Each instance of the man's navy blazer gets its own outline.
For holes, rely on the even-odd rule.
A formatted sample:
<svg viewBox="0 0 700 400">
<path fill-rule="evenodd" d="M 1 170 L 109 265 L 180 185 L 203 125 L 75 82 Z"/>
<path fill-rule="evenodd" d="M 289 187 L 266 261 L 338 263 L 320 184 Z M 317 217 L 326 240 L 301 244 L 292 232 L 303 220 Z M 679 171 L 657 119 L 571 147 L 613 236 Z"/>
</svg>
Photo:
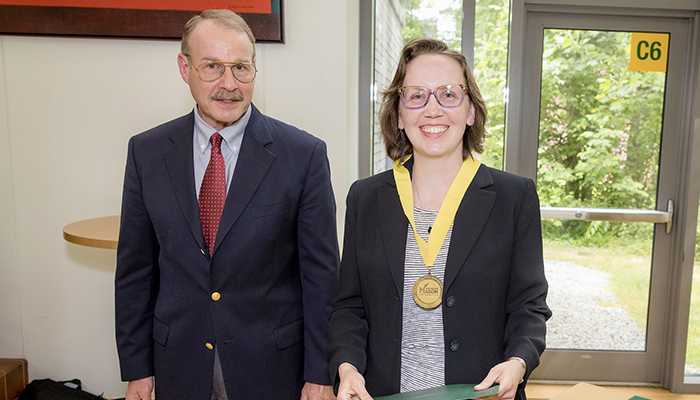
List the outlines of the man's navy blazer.
<svg viewBox="0 0 700 400">
<path fill-rule="evenodd" d="M 330 303 L 336 291 L 338 260 L 335 208 L 325 144 L 310 134 L 264 115 L 254 107 L 244 135 L 211 257 L 204 241 L 199 215 L 193 161 L 193 112 L 133 137 L 130 141 L 125 176 L 115 284 L 116 332 L 122 379 L 128 381 L 155 375 L 156 396 L 161 399 L 209 399 L 214 363 L 214 347 L 218 350 L 229 399 L 299 399 L 304 381 L 328 385 L 326 350 Z"/>
<path fill-rule="evenodd" d="M 526 379 L 539 362 L 539 358 L 545 347 L 545 321 L 552 315 L 545 301 L 548 286 L 544 275 L 539 204 L 533 181 L 481 165 L 467 190 L 456 213 L 446 262 L 442 308 L 444 331 L 446 384 L 477 384 L 485 378 L 491 368 L 513 356 L 522 357 L 527 363 Z M 400 388 L 402 321 L 405 249 L 409 224 L 401 205 L 392 170 L 354 183 L 348 193 L 339 293 L 335 299 L 330 329 L 330 373 L 337 384 L 337 367 L 344 362 L 352 363 L 365 377 L 367 390 L 372 397 L 398 393 Z M 524 386 L 520 385 L 516 399 L 525 399 Z M 412 158 L 405 166 L 412 168 Z"/>
</svg>

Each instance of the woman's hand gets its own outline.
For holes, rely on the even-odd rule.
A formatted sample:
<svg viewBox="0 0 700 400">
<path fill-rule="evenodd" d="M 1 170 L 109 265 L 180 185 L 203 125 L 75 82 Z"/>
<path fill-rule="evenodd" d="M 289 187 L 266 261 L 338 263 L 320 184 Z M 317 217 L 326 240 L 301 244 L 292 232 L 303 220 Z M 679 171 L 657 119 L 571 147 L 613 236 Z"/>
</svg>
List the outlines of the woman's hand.
<svg viewBox="0 0 700 400">
<path fill-rule="evenodd" d="M 482 382 L 475 386 L 475 390 L 484 390 L 490 387 L 495 383 L 499 383 L 499 388 L 498 399 L 503 400 L 513 400 L 516 393 L 518 384 L 522 381 L 526 371 L 522 364 L 518 361 L 514 359 L 510 359 L 495 366 L 491 369 L 486 377 Z"/>
<path fill-rule="evenodd" d="M 373 400 L 366 390 L 364 377 L 359 373 L 356 367 L 349 363 L 344 363 L 339 366 L 338 371 L 340 382 L 337 398 L 339 400 Z"/>
</svg>

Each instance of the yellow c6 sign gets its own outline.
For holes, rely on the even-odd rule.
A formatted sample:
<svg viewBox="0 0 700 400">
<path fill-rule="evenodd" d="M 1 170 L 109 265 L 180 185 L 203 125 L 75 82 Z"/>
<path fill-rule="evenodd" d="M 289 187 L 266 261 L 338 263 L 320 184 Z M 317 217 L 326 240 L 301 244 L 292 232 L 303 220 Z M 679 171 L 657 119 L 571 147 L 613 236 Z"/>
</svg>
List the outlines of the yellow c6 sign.
<svg viewBox="0 0 700 400">
<path fill-rule="evenodd" d="M 630 61 L 629 66 L 630 71 L 655 71 L 666 72 L 668 55 L 669 34 L 665 33 L 637 33 L 633 32 L 631 36 Z"/>
</svg>

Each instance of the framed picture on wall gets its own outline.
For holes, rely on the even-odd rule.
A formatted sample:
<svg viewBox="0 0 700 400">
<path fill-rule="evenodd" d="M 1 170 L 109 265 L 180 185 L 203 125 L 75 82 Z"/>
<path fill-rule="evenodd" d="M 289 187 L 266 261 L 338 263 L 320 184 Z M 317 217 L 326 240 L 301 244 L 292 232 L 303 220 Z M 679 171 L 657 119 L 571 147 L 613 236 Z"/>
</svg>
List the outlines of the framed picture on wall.
<svg viewBox="0 0 700 400">
<path fill-rule="evenodd" d="M 180 39 L 184 25 L 193 16 L 206 9 L 229 9 L 240 14 L 249 25 L 258 42 L 284 42 L 282 10 L 282 0 L 34 0 L 0 0 L 0 34 L 77 36 L 86 37 L 110 37 L 156 39 Z"/>
</svg>

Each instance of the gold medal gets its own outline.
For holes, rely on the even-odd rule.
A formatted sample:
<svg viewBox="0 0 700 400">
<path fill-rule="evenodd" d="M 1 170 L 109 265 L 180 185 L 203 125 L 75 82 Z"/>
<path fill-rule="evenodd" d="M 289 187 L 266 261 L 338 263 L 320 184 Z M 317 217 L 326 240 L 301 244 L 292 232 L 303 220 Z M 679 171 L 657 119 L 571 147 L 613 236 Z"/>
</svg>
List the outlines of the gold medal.
<svg viewBox="0 0 700 400">
<path fill-rule="evenodd" d="M 433 309 L 441 304 L 443 293 L 443 282 L 436 276 L 431 274 L 431 269 L 457 212 L 458 207 L 480 166 L 480 162 L 472 157 L 468 157 L 464 161 L 443 202 L 430 232 L 428 242 L 422 239 L 416 230 L 413 212 L 413 199 L 411 178 L 409 172 L 402 164 L 406 160 L 395 160 L 393 171 L 399 197 L 405 214 L 413 230 L 418 247 L 429 273 L 417 279 L 413 286 L 412 290 L 414 301 L 421 307 L 427 309 Z"/>
<path fill-rule="evenodd" d="M 443 284 L 439 278 L 429 273 L 418 278 L 414 284 L 412 290 L 414 301 L 421 307 L 427 309 L 433 309 L 441 304 L 443 289 Z"/>
</svg>

